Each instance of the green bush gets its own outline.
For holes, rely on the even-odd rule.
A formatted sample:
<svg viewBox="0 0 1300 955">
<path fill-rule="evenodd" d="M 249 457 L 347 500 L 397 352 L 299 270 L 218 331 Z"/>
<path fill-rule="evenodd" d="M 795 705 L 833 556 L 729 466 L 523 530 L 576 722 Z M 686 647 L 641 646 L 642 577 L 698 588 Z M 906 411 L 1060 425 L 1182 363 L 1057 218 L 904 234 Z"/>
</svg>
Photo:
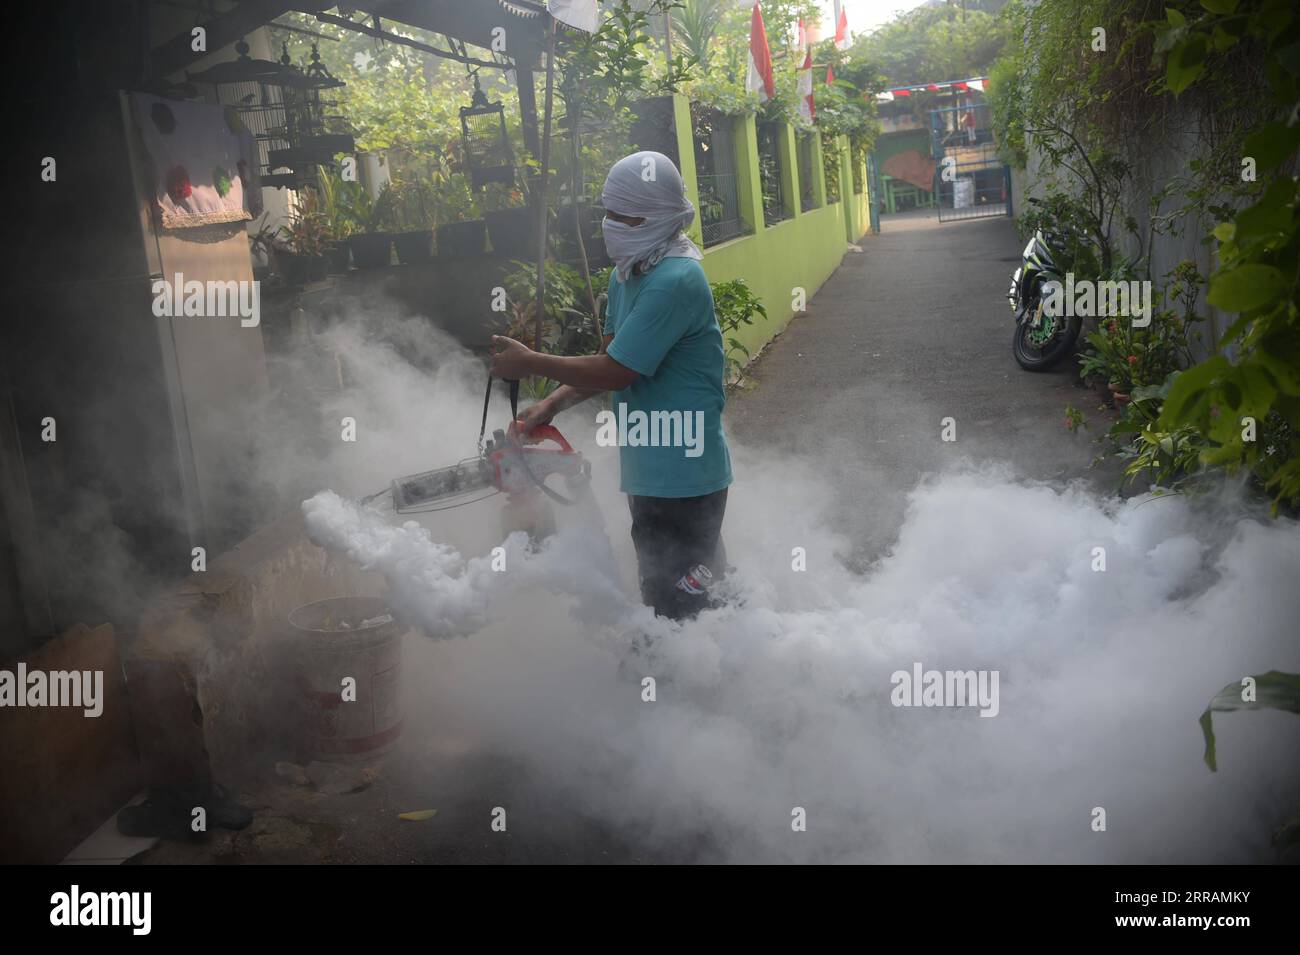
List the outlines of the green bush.
<svg viewBox="0 0 1300 955">
<path fill-rule="evenodd" d="M 750 357 L 750 352 L 734 335 L 741 326 L 751 326 L 756 316 L 767 317 L 765 306 L 752 292 L 744 279 L 738 278 L 730 281 L 711 284 L 715 310 L 724 341 L 725 365 L 725 377 L 729 382 L 738 378 L 746 362 Z M 743 354 L 745 361 L 740 360 Z"/>
</svg>

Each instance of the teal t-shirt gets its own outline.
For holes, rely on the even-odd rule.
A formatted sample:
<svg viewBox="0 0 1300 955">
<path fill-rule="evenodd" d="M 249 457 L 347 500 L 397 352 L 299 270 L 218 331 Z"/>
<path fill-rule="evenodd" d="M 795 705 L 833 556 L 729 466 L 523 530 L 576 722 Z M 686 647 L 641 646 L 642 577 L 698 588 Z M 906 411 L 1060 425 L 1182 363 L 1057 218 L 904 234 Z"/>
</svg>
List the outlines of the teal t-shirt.
<svg viewBox="0 0 1300 955">
<path fill-rule="evenodd" d="M 708 281 L 698 260 L 670 256 L 642 275 L 633 275 L 623 284 L 611 273 L 604 333 L 614 335 L 606 351 L 612 359 L 640 375 L 628 388 L 612 393 L 610 423 L 618 422 L 622 493 L 675 499 L 709 494 L 727 487 L 732 481 L 730 456 L 720 420 L 725 402 L 723 345 Z"/>
</svg>

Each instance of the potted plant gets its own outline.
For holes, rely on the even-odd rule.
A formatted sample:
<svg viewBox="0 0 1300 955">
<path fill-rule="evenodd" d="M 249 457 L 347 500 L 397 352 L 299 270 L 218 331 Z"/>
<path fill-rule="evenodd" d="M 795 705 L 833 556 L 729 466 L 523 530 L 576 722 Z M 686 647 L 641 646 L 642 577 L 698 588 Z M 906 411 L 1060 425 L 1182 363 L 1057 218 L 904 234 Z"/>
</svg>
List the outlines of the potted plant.
<svg viewBox="0 0 1300 955">
<path fill-rule="evenodd" d="M 493 182 L 485 185 L 479 203 L 484 212 L 484 218 L 489 239 L 493 250 L 497 255 L 514 259 L 528 257 L 530 250 L 535 254 L 536 235 L 534 217 L 530 208 L 525 205 L 523 192 L 512 183 Z"/>
<path fill-rule="evenodd" d="M 321 168 L 319 178 L 319 210 L 324 220 L 328 243 L 326 254 L 330 271 L 339 275 L 349 271 L 351 254 L 348 239 L 362 227 L 356 216 L 356 208 L 365 196 L 363 186 L 357 182 L 344 180 L 338 173 L 326 168 Z"/>
<path fill-rule="evenodd" d="M 268 277 L 272 269 L 272 258 L 277 230 L 268 223 L 270 212 L 263 214 L 258 221 L 257 231 L 249 233 L 250 253 L 252 260 L 252 271 L 256 280 L 263 281 Z"/>
<path fill-rule="evenodd" d="M 305 190 L 300 194 L 297 207 L 289 223 L 281 227 L 279 234 L 281 244 L 274 247 L 274 256 L 277 269 L 288 284 L 301 285 L 325 278 L 328 273 L 327 249 L 329 242 L 325 217 L 320 211 L 315 191 Z"/>
<path fill-rule="evenodd" d="M 426 181 L 412 180 L 394 185 L 394 218 L 399 229 L 392 237 L 399 261 L 403 264 L 429 261 L 432 257 L 433 229 L 435 213 L 434 192 Z"/>
<path fill-rule="evenodd" d="M 481 218 L 475 217 L 475 205 L 463 172 L 450 174 L 434 193 L 436 222 L 437 248 L 439 257 L 453 258 L 480 255 L 484 253 L 486 241 L 486 222 Z"/>
<path fill-rule="evenodd" d="M 357 231 L 348 237 L 348 241 L 354 266 L 359 269 L 379 268 L 390 264 L 393 235 L 391 231 L 393 220 L 394 193 L 390 184 L 386 184 L 377 196 L 372 199 L 363 187 L 348 192 L 349 214 L 357 224 Z"/>
</svg>

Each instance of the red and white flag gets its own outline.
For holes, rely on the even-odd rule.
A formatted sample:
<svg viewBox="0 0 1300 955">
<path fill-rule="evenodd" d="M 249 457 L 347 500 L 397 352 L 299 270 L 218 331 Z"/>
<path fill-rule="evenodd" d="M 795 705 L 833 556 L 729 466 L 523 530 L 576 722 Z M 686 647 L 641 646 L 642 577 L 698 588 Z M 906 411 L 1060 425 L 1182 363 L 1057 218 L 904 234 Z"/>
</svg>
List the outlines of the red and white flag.
<svg viewBox="0 0 1300 955">
<path fill-rule="evenodd" d="M 835 21 L 836 21 L 834 41 L 835 48 L 842 51 L 847 49 L 850 45 L 846 12 L 842 8 L 841 0 L 835 0 L 834 5 Z"/>
<path fill-rule="evenodd" d="M 798 72 L 798 91 L 800 95 L 799 108 L 800 115 L 809 121 L 815 120 L 816 111 L 814 102 L 812 70 L 813 66 L 811 48 L 806 51 L 804 63 Z"/>
<path fill-rule="evenodd" d="M 801 17 L 797 22 L 797 46 L 800 50 L 804 50 L 809 44 L 808 35 L 804 22 Z"/>
<path fill-rule="evenodd" d="M 828 64 L 826 78 L 827 85 L 833 85 L 835 81 L 835 78 L 833 70 L 833 64 Z"/>
<path fill-rule="evenodd" d="M 759 3 L 754 1 L 751 17 L 750 51 L 746 84 L 746 90 L 758 93 L 761 102 L 775 96 L 775 86 L 771 58 Z"/>
<path fill-rule="evenodd" d="M 547 9 L 555 19 L 570 26 L 590 33 L 595 32 L 599 25 L 599 17 L 598 0 L 550 0 Z"/>
</svg>

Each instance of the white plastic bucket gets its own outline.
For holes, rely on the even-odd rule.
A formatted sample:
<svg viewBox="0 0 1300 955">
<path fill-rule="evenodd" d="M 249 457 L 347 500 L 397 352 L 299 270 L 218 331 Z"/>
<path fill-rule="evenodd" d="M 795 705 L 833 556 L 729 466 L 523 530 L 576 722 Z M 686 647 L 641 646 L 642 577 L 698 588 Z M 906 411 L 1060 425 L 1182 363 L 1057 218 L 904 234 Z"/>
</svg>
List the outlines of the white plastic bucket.
<svg viewBox="0 0 1300 955">
<path fill-rule="evenodd" d="M 402 731 L 401 682 L 401 641 L 404 630 L 391 616 L 383 599 L 370 597 L 336 597 L 307 604 L 291 612 L 288 619 L 294 633 L 299 689 L 305 717 L 306 746 L 314 757 L 330 760 L 370 757 L 387 751 L 398 739 Z"/>
</svg>

